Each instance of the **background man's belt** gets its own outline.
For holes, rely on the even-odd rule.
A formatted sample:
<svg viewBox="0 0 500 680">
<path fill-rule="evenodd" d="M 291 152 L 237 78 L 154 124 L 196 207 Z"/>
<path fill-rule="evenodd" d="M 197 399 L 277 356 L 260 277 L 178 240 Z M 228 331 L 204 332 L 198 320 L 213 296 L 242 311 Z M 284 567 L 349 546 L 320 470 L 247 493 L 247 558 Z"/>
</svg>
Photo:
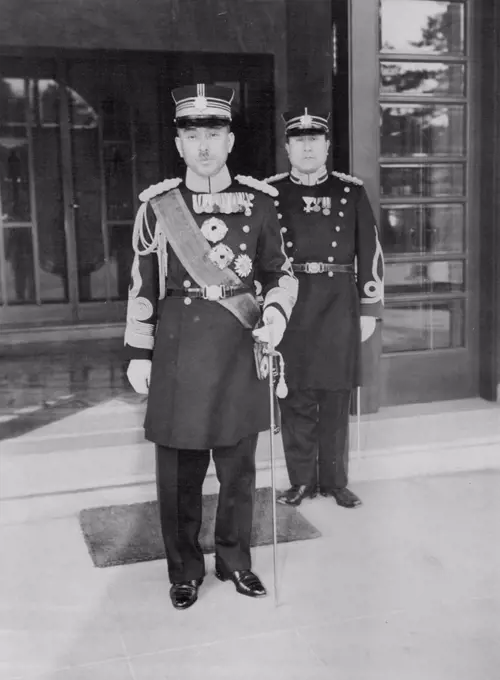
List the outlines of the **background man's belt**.
<svg viewBox="0 0 500 680">
<path fill-rule="evenodd" d="M 224 299 L 252 291 L 249 287 L 245 286 L 212 285 L 202 288 L 193 287 L 181 289 L 167 289 L 166 295 L 170 297 L 186 297 L 203 299 L 213 301 Z"/>
<path fill-rule="evenodd" d="M 354 264 L 335 264 L 319 262 L 306 262 L 308 263 L 297 264 L 293 264 L 292 267 L 295 272 L 301 272 L 311 274 L 316 274 L 329 272 L 340 273 L 354 273 Z"/>
</svg>

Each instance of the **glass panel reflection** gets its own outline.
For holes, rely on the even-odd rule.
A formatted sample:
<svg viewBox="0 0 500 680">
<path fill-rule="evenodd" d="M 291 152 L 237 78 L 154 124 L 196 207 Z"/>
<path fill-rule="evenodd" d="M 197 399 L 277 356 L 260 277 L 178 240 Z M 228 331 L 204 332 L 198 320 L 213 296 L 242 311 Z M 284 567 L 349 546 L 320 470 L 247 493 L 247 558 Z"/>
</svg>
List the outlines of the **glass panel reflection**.
<svg viewBox="0 0 500 680">
<path fill-rule="evenodd" d="M 449 64 L 433 62 L 393 62 L 387 61 L 381 63 L 380 93 L 384 94 L 427 95 L 464 95 L 465 85 L 465 66 L 461 64 Z"/>
<path fill-rule="evenodd" d="M 104 267 L 105 257 L 102 229 L 99 142 L 97 130 L 82 128 L 73 129 L 72 139 L 74 178 L 74 193 L 76 205 L 75 214 L 76 237 L 80 301 L 85 302 L 93 300 L 101 300 L 106 299 L 106 280 Z"/>
<path fill-rule="evenodd" d="M 105 140 L 128 140 L 130 136 L 130 119 L 129 108 L 127 102 L 122 100 L 117 100 L 111 97 L 104 100 L 101 105 L 101 109 L 103 120 L 103 136 Z"/>
<path fill-rule="evenodd" d="M 60 92 L 59 84 L 54 80 L 50 79 L 38 79 L 36 80 L 30 80 L 29 86 L 30 102 L 32 109 L 32 118 L 33 122 L 36 127 L 53 127 L 58 126 L 59 122 Z"/>
<path fill-rule="evenodd" d="M 381 226 L 383 247 L 386 255 L 426 253 L 433 254 L 460 253 L 464 251 L 464 205 L 412 206 L 384 207 L 381 211 Z"/>
<path fill-rule="evenodd" d="M 7 297 L 10 304 L 33 304 L 36 300 L 34 272 L 33 247 L 32 232 L 31 227 L 13 227 L 4 229 L 4 241 L 6 265 L 7 291 Z"/>
<path fill-rule="evenodd" d="M 436 261 L 424 263 L 391 263 L 386 265 L 385 272 L 385 294 L 437 294 L 442 293 L 465 292 L 465 267 L 463 262 Z"/>
<path fill-rule="evenodd" d="M 464 107 L 460 105 L 402 105 L 381 104 L 381 154 L 386 157 L 403 156 L 444 155 L 462 155 L 464 151 Z"/>
<path fill-rule="evenodd" d="M 397 304 L 391 305 L 384 310 L 383 338 L 383 352 L 417 351 L 455 348 L 464 346 L 464 300 L 452 300 L 442 302 Z"/>
<path fill-rule="evenodd" d="M 105 300 L 107 296 L 105 257 L 102 226 L 100 141 L 99 137 L 98 118 L 95 110 L 97 106 L 99 91 L 93 91 L 95 80 L 95 70 L 92 65 L 84 62 L 72 65 L 71 71 L 73 75 L 71 81 L 74 88 L 71 107 L 71 134 L 75 212 L 75 233 L 76 237 L 79 297 L 80 302 Z"/>
<path fill-rule="evenodd" d="M 381 191 L 382 197 L 388 198 L 395 197 L 424 197 L 435 198 L 453 196 L 463 196 L 465 192 L 465 169 L 462 163 L 450 164 L 408 165 L 401 164 L 381 166 Z"/>
<path fill-rule="evenodd" d="M 29 186 L 29 158 L 28 139 L 9 137 L 0 137 L 0 192 L 2 203 L 2 215 L 4 222 L 31 222 L 31 212 Z"/>
<path fill-rule="evenodd" d="M 129 76 L 129 90 L 137 93 L 133 104 L 134 120 L 135 151 L 136 155 L 135 161 L 137 176 L 137 191 L 139 192 L 151 185 L 158 182 L 160 163 L 160 150 L 162 145 L 160 141 L 160 127 L 158 123 L 158 113 L 161 109 L 159 89 L 157 85 L 157 75 L 156 68 L 152 65 L 143 64 L 140 69 L 131 69 Z"/>
<path fill-rule="evenodd" d="M 383 52 L 420 53 L 447 53 L 464 54 L 464 3 L 424 0 L 381 0 L 380 17 L 380 44 Z"/>
<path fill-rule="evenodd" d="M 54 80 L 34 80 L 30 82 L 31 104 L 33 108 L 32 118 L 34 125 L 32 132 L 35 194 L 37 198 L 36 205 L 38 232 L 40 276 L 40 294 L 42 302 L 63 302 L 68 300 L 68 277 L 62 181 L 62 166 L 59 124 L 59 86 Z"/>
<path fill-rule="evenodd" d="M 115 141 L 119 140 L 130 141 L 131 118 L 128 97 L 130 90 L 130 80 L 127 65 L 123 63 L 110 62 L 107 71 L 101 74 L 101 81 L 102 92 L 107 94 L 101 100 L 100 113 L 102 119 L 103 139 L 109 141 Z"/>
<path fill-rule="evenodd" d="M 24 78 L 1 78 L 0 83 L 0 188 L 2 203 L 2 215 L 4 222 L 31 222 L 31 212 L 29 190 L 29 182 L 28 143 L 26 125 L 26 84 Z"/>
<path fill-rule="evenodd" d="M 105 144 L 104 149 L 104 158 L 106 189 L 107 215 L 108 220 L 115 221 L 120 221 L 133 220 L 134 216 L 133 193 L 133 171 L 132 156 L 130 144 L 126 143 L 124 144 Z"/>
<path fill-rule="evenodd" d="M 13 126 L 25 126 L 26 122 L 26 91 L 25 80 L 22 78 L 0 78 L 0 129 L 3 135 L 6 128 Z"/>
<path fill-rule="evenodd" d="M 74 129 L 87 129 L 85 130 L 97 129 L 99 120 L 97 113 L 90 103 L 86 99 L 73 89 L 67 88 L 70 110 L 71 128 Z"/>
<path fill-rule="evenodd" d="M 111 225 L 108 227 L 109 237 L 110 267 L 111 295 L 113 299 L 126 300 L 128 296 L 128 290 L 130 282 L 130 274 L 134 253 L 131 247 L 133 225 Z"/>
</svg>

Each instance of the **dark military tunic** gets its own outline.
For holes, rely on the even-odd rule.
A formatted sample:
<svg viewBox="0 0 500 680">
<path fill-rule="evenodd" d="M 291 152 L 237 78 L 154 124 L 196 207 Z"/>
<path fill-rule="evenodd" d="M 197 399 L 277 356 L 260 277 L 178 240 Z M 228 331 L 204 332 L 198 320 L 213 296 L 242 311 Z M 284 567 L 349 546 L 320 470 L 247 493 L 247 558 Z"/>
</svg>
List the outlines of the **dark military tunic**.
<svg viewBox="0 0 500 680">
<path fill-rule="evenodd" d="M 180 449 L 206 449 L 235 445 L 242 437 L 269 429 L 268 381 L 258 381 L 254 360 L 252 331 L 243 327 L 233 314 L 215 301 L 182 298 L 169 296 L 167 291 L 199 286 L 189 276 L 169 245 L 166 263 L 160 245 L 148 254 L 135 254 L 125 340 L 128 358 L 152 358 L 152 371 L 145 425 L 146 438 L 160 445 Z M 263 286 L 264 305 L 274 304 L 288 317 L 295 301 L 297 284 L 284 250 L 282 237 L 273 199 L 274 189 L 251 178 L 243 178 L 217 194 L 198 194 L 181 184 L 179 188 L 198 226 L 213 239 L 211 245 L 222 258 L 229 256 L 229 265 L 245 285 L 253 287 L 256 266 Z M 220 213 L 218 205 L 231 209 L 240 199 L 231 199 L 230 194 L 237 194 L 251 204 L 243 212 Z M 221 219 L 224 226 L 219 234 L 217 223 L 211 232 L 202 226 L 212 218 Z M 166 276 L 167 295 L 160 300 L 159 277 Z M 143 227 L 141 234 L 148 234 Z M 154 225 L 154 217 L 148 220 Z"/>
<path fill-rule="evenodd" d="M 350 390 L 359 383 L 360 335 L 359 316 L 363 315 L 381 317 L 383 301 L 383 259 L 373 212 L 361 180 L 337 173 L 328 176 L 325 172 L 318 184 L 307 186 L 295 182 L 293 175 L 285 174 L 268 180 L 279 192 L 279 210 L 287 255 L 294 264 L 307 263 L 357 264 L 357 277 L 346 273 L 322 274 L 296 273 L 299 280 L 299 295 L 283 340 L 279 347 L 285 359 L 288 386 L 295 389 Z"/>
</svg>

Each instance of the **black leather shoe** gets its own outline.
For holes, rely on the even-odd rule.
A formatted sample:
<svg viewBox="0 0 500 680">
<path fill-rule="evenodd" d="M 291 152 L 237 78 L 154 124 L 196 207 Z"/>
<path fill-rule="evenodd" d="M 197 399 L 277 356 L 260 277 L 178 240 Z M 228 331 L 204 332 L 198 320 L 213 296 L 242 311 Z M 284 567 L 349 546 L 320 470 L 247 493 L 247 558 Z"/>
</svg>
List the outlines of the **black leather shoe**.
<svg viewBox="0 0 500 680">
<path fill-rule="evenodd" d="M 340 489 L 320 489 L 320 494 L 325 497 L 334 497 L 338 505 L 347 508 L 352 508 L 359 507 L 362 503 L 361 499 L 355 494 L 346 487 Z"/>
<path fill-rule="evenodd" d="M 237 592 L 250 597 L 262 597 L 268 593 L 260 580 L 252 571 L 248 570 L 235 571 L 227 575 L 223 574 L 220 570 L 216 569 L 215 574 L 219 580 L 224 581 L 231 580 L 235 585 Z"/>
<path fill-rule="evenodd" d="M 316 497 L 317 493 L 316 487 L 311 487 L 304 485 L 299 485 L 301 486 L 294 485 L 277 498 L 277 503 L 294 506 L 299 506 L 304 498 L 312 498 Z"/>
<path fill-rule="evenodd" d="M 198 590 L 203 581 L 203 578 L 172 584 L 170 591 L 170 597 L 174 608 L 181 610 L 186 609 L 193 605 L 198 600 Z"/>
</svg>

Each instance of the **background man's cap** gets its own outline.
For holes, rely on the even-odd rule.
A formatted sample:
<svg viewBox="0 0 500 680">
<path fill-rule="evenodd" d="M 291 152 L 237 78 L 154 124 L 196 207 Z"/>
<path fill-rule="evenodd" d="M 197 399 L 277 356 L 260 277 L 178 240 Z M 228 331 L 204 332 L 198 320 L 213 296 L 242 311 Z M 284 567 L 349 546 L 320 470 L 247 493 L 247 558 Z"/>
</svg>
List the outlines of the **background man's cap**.
<svg viewBox="0 0 500 680">
<path fill-rule="evenodd" d="M 290 110 L 282 115 L 285 125 L 285 131 L 288 136 L 298 136 L 308 134 L 329 133 L 329 125 L 330 113 L 310 113 L 307 107 L 303 109 Z"/>
<path fill-rule="evenodd" d="M 231 121 L 231 105 L 234 95 L 234 90 L 223 86 L 197 84 L 177 88 L 172 91 L 172 97 L 176 105 L 175 120 L 178 123 L 192 122 L 199 125 L 201 121 L 227 123 Z"/>
</svg>

